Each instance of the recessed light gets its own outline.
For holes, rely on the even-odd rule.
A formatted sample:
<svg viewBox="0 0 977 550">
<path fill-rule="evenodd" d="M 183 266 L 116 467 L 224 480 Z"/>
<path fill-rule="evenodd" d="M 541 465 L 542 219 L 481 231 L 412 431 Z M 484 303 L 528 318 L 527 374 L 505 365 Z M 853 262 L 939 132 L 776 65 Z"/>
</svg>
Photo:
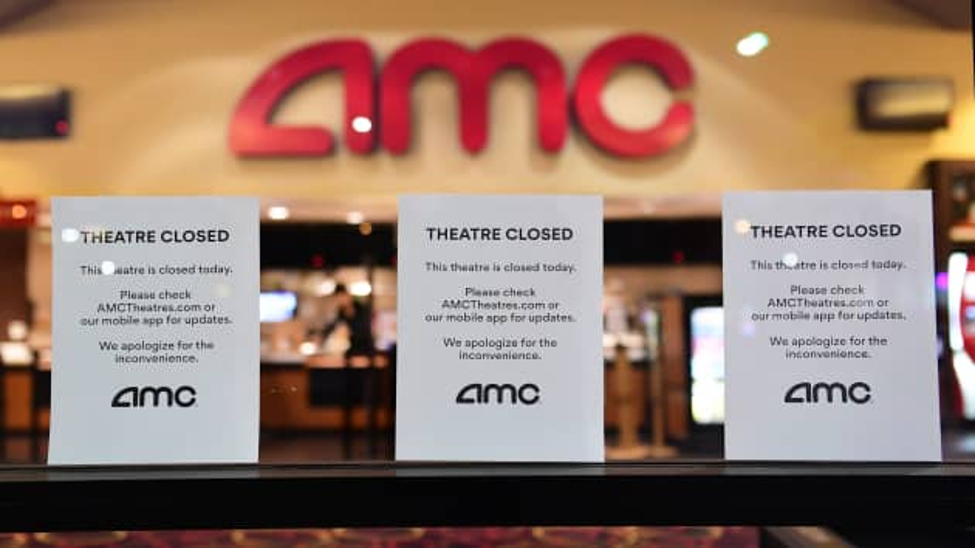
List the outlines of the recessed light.
<svg viewBox="0 0 977 550">
<path fill-rule="evenodd" d="M 62 228 L 61 234 L 62 242 L 67 243 L 73 243 L 78 241 L 80 237 L 80 230 L 73 228 Z"/>
<path fill-rule="evenodd" d="M 288 208 L 284 206 L 272 206 L 268 208 L 267 214 L 269 218 L 273 220 L 287 220 L 290 216 L 290 212 Z"/>
<path fill-rule="evenodd" d="M 372 291 L 372 285 L 367 281 L 356 281 L 351 283 L 349 287 L 349 291 L 351 295 L 361 297 L 369 295 Z"/>
<path fill-rule="evenodd" d="M 353 130 L 358 133 L 369 133 L 372 129 L 372 121 L 368 117 L 362 116 L 357 116 L 352 119 L 351 124 Z"/>
<path fill-rule="evenodd" d="M 769 38 L 765 33 L 756 31 L 751 33 L 739 40 L 736 46 L 736 50 L 739 55 L 746 57 L 751 57 L 756 55 L 763 51 L 769 44 Z"/>
</svg>

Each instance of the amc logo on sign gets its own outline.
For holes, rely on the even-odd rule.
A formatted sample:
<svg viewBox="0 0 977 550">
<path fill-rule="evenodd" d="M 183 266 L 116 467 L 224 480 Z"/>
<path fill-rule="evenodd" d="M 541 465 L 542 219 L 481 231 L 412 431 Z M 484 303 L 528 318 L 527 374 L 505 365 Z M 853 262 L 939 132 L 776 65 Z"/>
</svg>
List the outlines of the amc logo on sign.
<svg viewBox="0 0 977 550">
<path fill-rule="evenodd" d="M 238 105 L 231 121 L 229 143 L 234 153 L 242 157 L 323 156 L 334 151 L 336 138 L 327 128 L 308 126 L 284 126 L 270 123 L 277 105 L 296 87 L 313 76 L 336 70 L 344 75 L 346 146 L 355 154 L 369 154 L 379 145 L 392 154 L 404 154 L 410 147 L 412 129 L 411 90 L 414 79 L 427 70 L 444 70 L 455 79 L 459 97 L 460 138 L 464 149 L 475 155 L 484 149 L 488 139 L 489 94 L 492 80 L 499 72 L 512 69 L 524 71 L 531 77 L 535 89 L 538 141 L 542 150 L 555 153 L 563 148 L 571 120 L 590 141 L 611 155 L 633 158 L 653 157 L 672 149 L 692 135 L 694 115 L 690 101 L 674 100 L 658 122 L 644 130 L 620 127 L 606 113 L 601 102 L 601 94 L 614 71 L 627 64 L 646 65 L 657 72 L 671 91 L 690 90 L 694 77 L 690 63 L 680 49 L 665 40 L 648 35 L 627 35 L 609 40 L 595 48 L 583 62 L 572 89 L 559 59 L 544 45 L 526 38 L 501 38 L 473 51 L 452 40 L 433 38 L 414 40 L 395 51 L 376 75 L 373 51 L 366 42 L 354 39 L 322 41 L 297 50 L 276 61 L 255 80 Z"/>
</svg>

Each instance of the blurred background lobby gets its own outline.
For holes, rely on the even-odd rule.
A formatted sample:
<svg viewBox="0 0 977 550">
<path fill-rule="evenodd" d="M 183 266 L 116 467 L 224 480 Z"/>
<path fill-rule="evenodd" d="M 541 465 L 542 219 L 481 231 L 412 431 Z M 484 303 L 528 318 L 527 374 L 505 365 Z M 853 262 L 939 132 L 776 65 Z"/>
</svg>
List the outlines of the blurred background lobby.
<svg viewBox="0 0 977 550">
<path fill-rule="evenodd" d="M 83 195 L 244 195 L 261 197 L 261 465 L 393 460 L 397 340 L 396 197 L 404 193 L 524 193 L 599 194 L 605 198 L 603 300 L 607 460 L 721 459 L 724 385 L 720 203 L 724 190 L 933 190 L 938 334 L 934 335 L 946 460 L 974 460 L 974 96 L 972 3 L 958 0 L 848 0 L 687 2 L 646 0 L 579 2 L 497 0 L 492 2 L 255 0 L 0 0 L 0 467 L 46 463 L 51 368 L 51 197 Z M 473 50 L 505 36 L 527 37 L 555 54 L 563 67 L 568 111 L 581 68 L 599 45 L 633 32 L 667 40 L 693 68 L 692 82 L 676 87 L 647 65 L 623 62 L 602 87 L 599 104 L 614 125 L 632 133 L 655 126 L 677 101 L 692 104 L 691 133 L 648 155 L 628 157 L 572 115 L 560 146 L 542 147 L 537 85 L 522 71 L 501 71 L 490 84 L 485 146 L 466 148 L 456 79 L 446 70 L 423 71 L 411 82 L 407 116 L 347 117 L 357 89 L 346 59 L 299 78 L 266 107 L 274 125 L 329 129 L 334 147 L 263 149 L 249 141 L 244 99 L 260 79 L 277 79 L 276 60 L 323 41 L 352 40 L 368 45 L 377 82 L 395 51 L 427 37 L 446 38 Z M 752 546 L 762 542 L 756 528 L 624 528 L 423 529 L 50 534 L 6 534 L 0 541 L 12 546 L 315 545 Z M 343 288 L 368 310 L 372 352 L 346 355 L 355 326 L 323 330 L 337 319 Z M 407 131 L 410 146 L 395 151 L 384 136 Z M 368 102 L 388 90 L 377 83 Z"/>
</svg>

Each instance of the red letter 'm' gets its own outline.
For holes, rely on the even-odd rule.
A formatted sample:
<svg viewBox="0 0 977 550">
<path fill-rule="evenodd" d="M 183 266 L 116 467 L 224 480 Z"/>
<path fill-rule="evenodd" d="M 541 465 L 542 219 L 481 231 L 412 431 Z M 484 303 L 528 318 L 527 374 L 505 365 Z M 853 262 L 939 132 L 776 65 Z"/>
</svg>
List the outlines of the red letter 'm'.
<svg viewBox="0 0 977 550">
<path fill-rule="evenodd" d="M 504 69 L 517 68 L 527 71 L 533 79 L 537 92 L 538 140 L 545 151 L 556 151 L 561 148 L 566 136 L 568 123 L 564 74 L 560 62 L 552 52 L 534 41 L 516 38 L 495 40 L 474 53 L 453 41 L 441 39 L 422 39 L 400 48 L 387 61 L 381 77 L 380 91 L 381 101 L 382 145 L 394 154 L 404 153 L 409 146 L 411 135 L 410 89 L 414 78 L 424 70 L 439 69 L 449 72 L 457 82 L 460 99 L 460 118 L 461 140 L 466 150 L 475 154 L 483 149 L 487 140 L 488 126 L 488 103 L 489 85 L 495 74 Z"/>
</svg>

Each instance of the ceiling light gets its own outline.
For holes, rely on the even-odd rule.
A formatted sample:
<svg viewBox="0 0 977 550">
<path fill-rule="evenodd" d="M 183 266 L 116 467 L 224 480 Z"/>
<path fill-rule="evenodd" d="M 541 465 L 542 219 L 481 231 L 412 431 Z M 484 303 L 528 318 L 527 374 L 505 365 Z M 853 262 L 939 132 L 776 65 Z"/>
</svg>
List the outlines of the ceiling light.
<svg viewBox="0 0 977 550">
<path fill-rule="evenodd" d="M 357 116 L 352 119 L 351 124 L 353 130 L 358 133 L 369 133 L 372 129 L 372 121 L 368 118 L 364 116 Z"/>
<path fill-rule="evenodd" d="M 350 284 L 349 289 L 350 295 L 361 297 L 369 295 L 372 291 L 372 285 L 367 281 L 357 281 Z"/>
<path fill-rule="evenodd" d="M 315 293 L 318 297 L 330 295 L 334 293 L 336 288 L 336 281 L 332 279 L 328 278 L 323 280 L 317 285 Z"/>
<path fill-rule="evenodd" d="M 272 206 L 268 208 L 267 214 L 269 218 L 273 220 L 287 220 L 290 216 L 290 212 L 288 208 L 284 206 Z"/>
<path fill-rule="evenodd" d="M 769 38 L 765 33 L 759 32 L 753 32 L 738 41 L 736 48 L 738 54 L 745 57 L 751 57 L 757 55 L 769 45 Z"/>
</svg>

